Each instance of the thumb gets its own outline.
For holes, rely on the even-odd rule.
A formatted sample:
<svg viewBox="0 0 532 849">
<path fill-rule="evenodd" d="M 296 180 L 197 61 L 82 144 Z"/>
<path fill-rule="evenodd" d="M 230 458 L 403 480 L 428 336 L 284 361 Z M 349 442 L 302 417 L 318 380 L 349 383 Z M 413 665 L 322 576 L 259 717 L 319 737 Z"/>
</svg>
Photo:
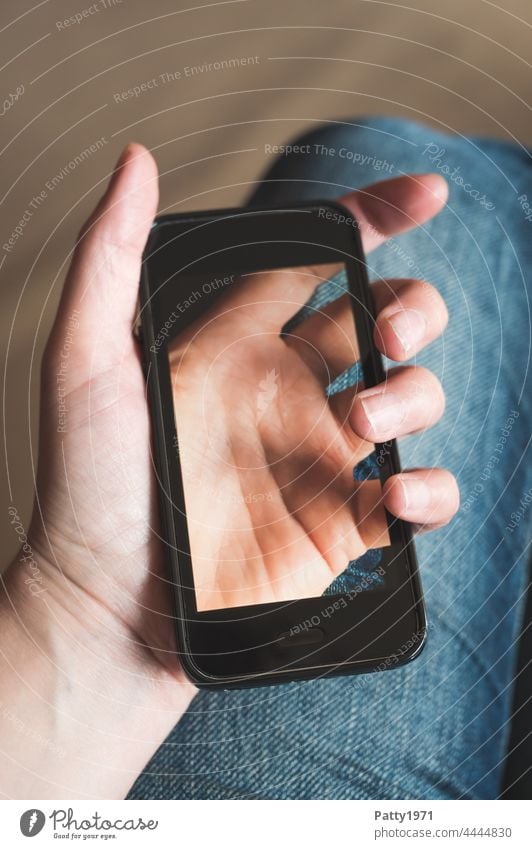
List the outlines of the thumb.
<svg viewBox="0 0 532 849">
<path fill-rule="evenodd" d="M 126 147 L 118 161 L 106 193 L 82 229 L 73 256 L 47 352 L 55 360 L 68 347 L 69 368 L 66 372 L 69 391 L 92 377 L 117 365 L 123 358 L 131 341 L 132 327 L 136 313 L 142 255 L 158 204 L 157 166 L 149 151 L 139 144 L 131 144 Z"/>
</svg>

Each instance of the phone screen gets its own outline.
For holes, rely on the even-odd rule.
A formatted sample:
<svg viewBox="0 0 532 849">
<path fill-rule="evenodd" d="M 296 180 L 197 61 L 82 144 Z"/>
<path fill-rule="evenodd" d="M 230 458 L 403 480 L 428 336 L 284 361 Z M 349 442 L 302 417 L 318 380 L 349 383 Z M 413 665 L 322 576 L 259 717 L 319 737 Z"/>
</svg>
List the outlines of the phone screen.
<svg viewBox="0 0 532 849">
<path fill-rule="evenodd" d="M 354 592 L 379 590 L 386 584 L 393 530 L 382 502 L 383 451 L 355 434 L 349 420 L 353 400 L 365 383 L 354 315 L 365 308 L 348 290 L 345 266 L 336 263 L 233 274 L 229 271 L 212 276 L 180 275 L 173 309 L 166 324 L 168 357 L 177 438 L 175 446 L 181 470 L 196 602 L 199 612 Z"/>
</svg>

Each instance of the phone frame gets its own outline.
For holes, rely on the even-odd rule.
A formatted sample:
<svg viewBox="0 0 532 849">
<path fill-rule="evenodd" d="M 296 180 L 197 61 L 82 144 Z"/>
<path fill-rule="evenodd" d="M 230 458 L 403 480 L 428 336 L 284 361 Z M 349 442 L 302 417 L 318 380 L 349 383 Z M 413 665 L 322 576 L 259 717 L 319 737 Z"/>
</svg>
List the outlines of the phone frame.
<svg viewBox="0 0 532 849">
<path fill-rule="evenodd" d="M 166 343 L 157 344 L 167 308 L 160 268 L 179 266 L 181 273 L 194 266 L 222 274 L 218 254 L 236 255 L 225 268 L 237 274 L 250 271 L 338 262 L 344 262 L 351 293 L 365 308 L 353 311 L 366 387 L 384 381 L 383 361 L 372 340 L 375 314 L 358 225 L 349 209 L 330 201 L 317 201 L 281 207 L 223 209 L 158 217 L 154 222 L 142 261 L 139 309 L 135 330 L 141 344 L 153 430 L 154 459 L 161 518 L 161 539 L 170 568 L 179 659 L 187 676 L 199 686 L 228 688 L 277 683 L 334 674 L 346 674 L 395 668 L 417 657 L 427 641 L 426 614 L 410 526 L 393 517 L 393 537 L 400 547 L 396 571 L 401 577 L 392 594 L 371 590 L 358 595 L 323 622 L 325 606 L 337 596 L 324 596 L 276 603 L 197 612 L 195 596 Z M 394 440 L 375 447 L 384 479 L 402 469 Z M 298 635 L 293 628 L 318 616 L 321 622 Z M 205 256 L 204 245 L 208 239 L 209 255 Z M 316 640 L 319 630 L 325 635 Z"/>
</svg>

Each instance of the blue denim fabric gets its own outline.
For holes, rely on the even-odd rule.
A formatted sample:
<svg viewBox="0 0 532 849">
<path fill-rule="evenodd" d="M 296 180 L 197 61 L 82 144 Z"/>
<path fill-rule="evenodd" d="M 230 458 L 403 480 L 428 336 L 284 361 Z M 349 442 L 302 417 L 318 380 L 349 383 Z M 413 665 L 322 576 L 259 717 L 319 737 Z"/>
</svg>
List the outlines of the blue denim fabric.
<svg viewBox="0 0 532 849">
<path fill-rule="evenodd" d="M 509 726 L 513 674 L 527 568 L 525 554 L 531 511 L 527 499 L 532 492 L 530 455 L 527 451 L 530 427 L 530 320 L 528 296 L 532 271 L 532 222 L 526 220 L 523 193 L 532 199 L 532 170 L 528 151 L 498 141 L 442 135 L 430 128 L 397 119 L 374 118 L 325 126 L 297 141 L 311 144 L 313 153 L 287 156 L 276 162 L 252 200 L 258 204 L 335 197 L 351 189 L 406 172 L 448 171 L 450 203 L 442 214 L 423 227 L 395 239 L 368 255 L 370 277 L 422 277 L 434 283 L 446 299 L 450 314 L 449 330 L 416 359 L 436 372 L 447 393 L 447 410 L 441 422 L 428 432 L 404 441 L 401 452 L 404 466 L 445 465 L 458 476 L 463 504 L 452 525 L 420 538 L 417 545 L 430 621 L 428 647 L 411 666 L 381 673 L 234 692 L 202 692 L 134 785 L 129 798 L 389 798 L 493 798 L 498 795 Z M 363 166 L 339 155 L 342 148 L 367 156 Z M 336 154 L 315 152 L 314 144 L 336 149 Z M 371 156 L 388 161 L 387 170 L 379 170 Z"/>
</svg>

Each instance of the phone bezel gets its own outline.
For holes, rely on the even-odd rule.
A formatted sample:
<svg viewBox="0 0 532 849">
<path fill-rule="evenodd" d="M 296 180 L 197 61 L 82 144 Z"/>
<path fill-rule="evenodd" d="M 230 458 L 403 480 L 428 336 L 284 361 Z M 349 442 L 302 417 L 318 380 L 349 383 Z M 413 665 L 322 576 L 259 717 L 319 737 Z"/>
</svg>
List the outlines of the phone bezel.
<svg viewBox="0 0 532 849">
<path fill-rule="evenodd" d="M 351 293 L 365 305 L 355 315 L 366 385 L 381 383 L 385 375 L 381 356 L 371 340 L 374 309 L 358 225 L 350 211 L 336 202 L 318 201 L 281 207 L 226 209 L 160 217 L 155 221 L 144 254 L 141 273 L 139 321 L 152 423 L 163 542 L 169 562 L 173 590 L 179 655 L 185 672 L 199 686 L 219 687 L 246 686 L 320 676 L 394 668 L 417 657 L 426 642 L 426 617 L 415 551 L 409 525 L 394 520 L 394 532 L 401 541 L 402 555 L 398 568 L 406 574 L 394 604 L 388 594 L 385 603 L 372 590 L 356 598 L 357 613 L 364 612 L 364 618 L 351 619 L 339 610 L 327 620 L 325 637 L 318 647 L 302 641 L 280 646 L 278 635 L 293 631 L 294 623 L 308 621 L 323 611 L 329 596 L 265 605 L 255 605 L 197 613 L 176 434 L 166 345 L 155 344 L 164 314 L 164 298 L 153 267 L 167 253 L 179 257 L 182 272 L 198 252 L 197 240 L 210 236 L 215 249 L 219 232 L 222 248 L 229 235 L 241 255 L 245 245 L 253 245 L 253 256 L 262 257 L 256 268 L 279 268 L 335 261 L 344 261 Z M 375 448 L 382 453 L 386 474 L 401 471 L 397 447 L 394 441 Z M 231 271 L 249 270 L 249 259 L 231 267 Z M 380 625 L 375 629 L 375 616 L 379 615 Z M 361 627 L 362 639 L 353 633 Z M 220 651 L 209 651 L 215 645 Z"/>
</svg>

